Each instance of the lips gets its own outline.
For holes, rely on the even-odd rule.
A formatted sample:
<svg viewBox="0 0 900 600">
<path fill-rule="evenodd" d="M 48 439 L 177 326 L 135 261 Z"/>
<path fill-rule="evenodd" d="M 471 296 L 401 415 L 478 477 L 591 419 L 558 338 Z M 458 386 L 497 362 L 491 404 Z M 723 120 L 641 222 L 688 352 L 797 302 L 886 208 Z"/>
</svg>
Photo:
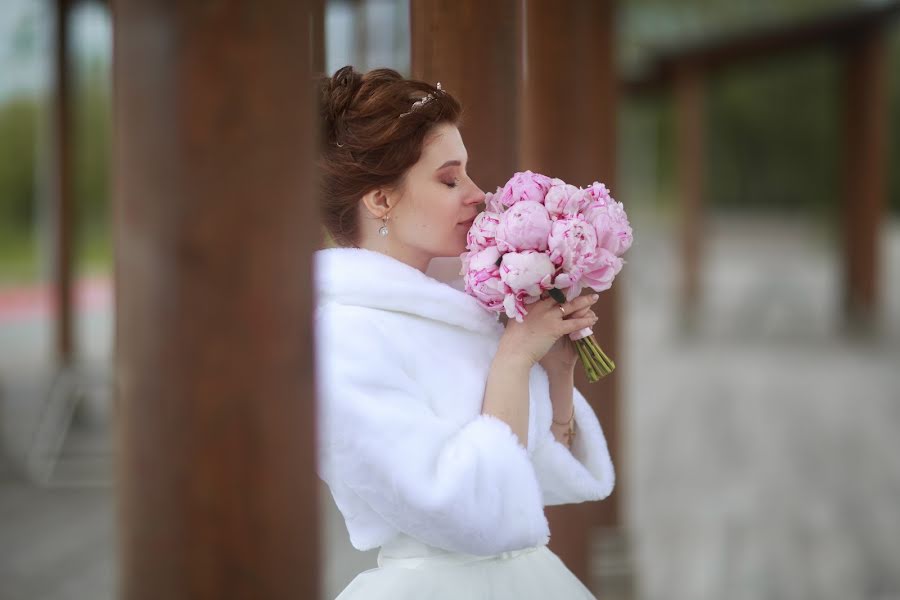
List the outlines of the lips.
<svg viewBox="0 0 900 600">
<path fill-rule="evenodd" d="M 470 226 L 475 222 L 473 221 L 477 218 L 477 214 L 470 219 L 461 223 L 458 223 L 461 225 Z"/>
</svg>

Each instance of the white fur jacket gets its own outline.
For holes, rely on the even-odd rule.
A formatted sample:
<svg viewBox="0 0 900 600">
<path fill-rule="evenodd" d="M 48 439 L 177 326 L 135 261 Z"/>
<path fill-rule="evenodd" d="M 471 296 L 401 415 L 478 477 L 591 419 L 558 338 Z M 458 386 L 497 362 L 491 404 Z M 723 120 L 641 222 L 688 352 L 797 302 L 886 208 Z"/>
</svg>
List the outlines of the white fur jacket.
<svg viewBox="0 0 900 600">
<path fill-rule="evenodd" d="M 482 556 L 547 543 L 550 533 L 543 506 L 603 499 L 613 491 L 614 472 L 603 431 L 596 415 L 577 388 L 573 392 L 577 433 L 571 451 L 554 439 L 549 427 L 552 415 L 548 376 L 539 364 L 531 369 L 529 387 L 530 404 L 527 449 L 504 421 L 481 412 L 487 376 L 504 327 L 497 315 L 483 308 L 468 294 L 383 253 L 357 248 L 327 248 L 315 253 L 318 420 L 318 474 L 327 484 L 346 522 L 352 545 L 361 551 L 378 547 L 402 532 L 434 547 Z"/>
</svg>

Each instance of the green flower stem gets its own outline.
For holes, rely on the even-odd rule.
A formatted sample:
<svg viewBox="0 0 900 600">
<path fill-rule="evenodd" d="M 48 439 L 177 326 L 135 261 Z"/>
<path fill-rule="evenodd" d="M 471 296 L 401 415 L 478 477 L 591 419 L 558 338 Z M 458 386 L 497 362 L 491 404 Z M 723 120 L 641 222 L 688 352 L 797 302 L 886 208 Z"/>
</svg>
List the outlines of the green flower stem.
<svg viewBox="0 0 900 600">
<path fill-rule="evenodd" d="M 593 335 L 575 341 L 576 349 L 578 353 L 580 361 L 585 369 L 589 383 L 593 383 L 610 374 L 615 368 L 615 364 L 602 350 L 597 343 Z"/>
</svg>

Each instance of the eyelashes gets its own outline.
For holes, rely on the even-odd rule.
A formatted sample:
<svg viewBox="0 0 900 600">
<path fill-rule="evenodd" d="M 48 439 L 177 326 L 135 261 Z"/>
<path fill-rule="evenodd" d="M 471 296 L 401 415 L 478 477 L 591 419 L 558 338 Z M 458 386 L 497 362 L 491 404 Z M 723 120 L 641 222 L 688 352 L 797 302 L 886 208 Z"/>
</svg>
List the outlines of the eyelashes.
<svg viewBox="0 0 900 600">
<path fill-rule="evenodd" d="M 459 179 L 457 178 L 451 183 L 444 183 L 446 186 L 452 189 L 453 188 L 457 188 Z"/>
</svg>

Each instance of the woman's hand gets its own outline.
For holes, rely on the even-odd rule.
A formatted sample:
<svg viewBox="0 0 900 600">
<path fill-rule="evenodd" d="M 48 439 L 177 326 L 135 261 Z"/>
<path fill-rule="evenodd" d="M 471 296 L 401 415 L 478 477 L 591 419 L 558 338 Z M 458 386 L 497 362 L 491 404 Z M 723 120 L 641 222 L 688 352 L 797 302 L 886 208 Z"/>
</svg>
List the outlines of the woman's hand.
<svg viewBox="0 0 900 600">
<path fill-rule="evenodd" d="M 567 372 L 574 369 L 579 357 L 575 344 L 567 335 L 559 337 L 539 362 L 548 374 L 558 372 Z M 569 314 L 568 307 L 564 320 L 577 319 L 588 316 L 593 318 L 594 323 L 597 319 L 596 314 L 589 308 L 599 299 L 596 294 L 579 297 L 589 299 L 590 304 Z"/>
<path fill-rule="evenodd" d="M 560 305 L 552 298 L 543 299 L 528 305 L 528 312 L 520 323 L 514 319 L 508 320 L 498 351 L 518 357 L 530 366 L 540 361 L 543 366 L 545 357 L 558 342 L 562 346 L 560 338 L 586 327 L 590 327 L 598 320 L 589 307 L 596 301 L 586 294 Z M 558 350 L 546 362 L 552 367 L 562 359 L 566 359 L 566 351 Z M 559 309 L 559 305 L 565 309 L 565 316 Z"/>
</svg>

